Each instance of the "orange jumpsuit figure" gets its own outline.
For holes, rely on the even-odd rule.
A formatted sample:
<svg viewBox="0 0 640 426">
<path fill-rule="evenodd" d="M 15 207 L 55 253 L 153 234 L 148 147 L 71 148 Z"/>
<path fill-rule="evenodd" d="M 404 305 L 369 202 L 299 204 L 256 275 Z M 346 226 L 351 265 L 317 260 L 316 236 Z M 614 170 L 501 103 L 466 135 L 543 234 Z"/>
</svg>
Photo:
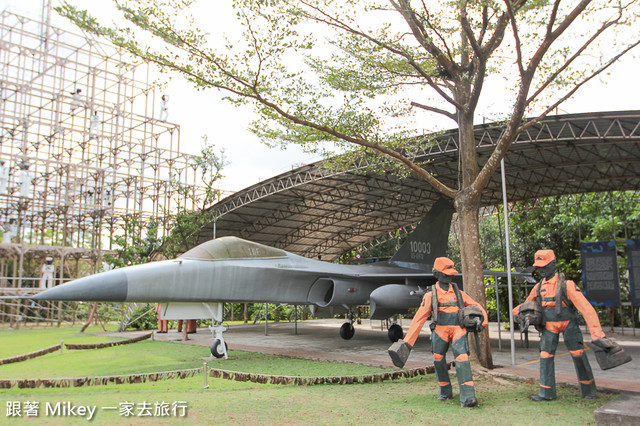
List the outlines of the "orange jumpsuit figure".
<svg viewBox="0 0 640 426">
<path fill-rule="evenodd" d="M 526 300 L 540 301 L 545 321 L 540 342 L 540 392 L 530 398 L 535 401 L 551 401 L 557 399 L 556 392 L 554 357 L 559 340 L 559 333 L 563 333 L 565 343 L 572 357 L 580 385 L 582 397 L 586 399 L 594 399 L 596 395 L 596 388 L 593 373 L 586 354 L 584 350 L 583 337 L 578 324 L 578 316 L 576 309 L 583 315 L 590 332 L 592 341 L 606 337 L 594 308 L 571 280 L 567 281 L 562 286 L 562 280 L 556 270 L 556 258 L 553 250 L 538 250 L 535 255 L 535 261 L 533 265 L 540 273 L 543 279 L 535 285 Z M 512 309 L 514 316 L 519 315 L 521 304 Z"/>
<path fill-rule="evenodd" d="M 413 318 L 411 324 L 404 341 L 413 347 L 424 324 L 433 311 L 433 307 L 437 305 L 437 312 L 433 312 L 433 321 L 430 326 L 432 330 L 431 341 L 435 371 L 439 386 L 439 393 L 438 400 L 447 400 L 453 397 L 451 384 L 446 361 L 446 353 L 450 345 L 455 359 L 455 366 L 460 392 L 460 402 L 462 407 L 475 407 L 478 403 L 475 392 L 469 357 L 469 347 L 466 329 L 460 325 L 459 310 L 461 305 L 465 306 L 474 305 L 480 307 L 484 317 L 482 325 L 485 329 L 488 324 L 488 317 L 483 307 L 464 292 L 457 289 L 456 283 L 452 283 L 452 277 L 458 273 L 454 268 L 454 263 L 451 259 L 444 257 L 435 258 L 433 273 L 438 280 L 432 287 L 432 291 L 426 293 L 420 306 Z M 462 297 L 462 303 L 458 302 L 458 297 Z M 437 298 L 434 304 L 433 293 Z"/>
<path fill-rule="evenodd" d="M 168 320 L 162 320 L 161 317 L 161 304 L 158 303 L 155 309 L 157 313 L 158 319 L 158 333 L 167 333 L 168 331 Z"/>
<path fill-rule="evenodd" d="M 178 320 L 178 332 L 182 332 L 183 323 L 186 321 L 186 328 L 187 334 L 192 334 L 197 332 L 197 320 Z"/>
</svg>

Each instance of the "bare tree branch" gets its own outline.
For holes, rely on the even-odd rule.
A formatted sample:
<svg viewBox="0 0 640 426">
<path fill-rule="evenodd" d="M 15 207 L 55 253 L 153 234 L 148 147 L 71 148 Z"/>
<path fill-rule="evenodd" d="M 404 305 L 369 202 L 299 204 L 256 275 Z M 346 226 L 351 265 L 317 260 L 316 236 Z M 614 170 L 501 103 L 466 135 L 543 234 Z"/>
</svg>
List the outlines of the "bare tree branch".
<svg viewBox="0 0 640 426">
<path fill-rule="evenodd" d="M 593 36 L 580 47 L 570 58 L 565 61 L 565 63 L 554 72 L 548 78 L 536 91 L 536 92 L 527 99 L 527 104 L 529 104 L 541 94 L 548 86 L 552 84 L 559 75 L 565 70 L 577 59 L 581 56 L 581 55 L 593 42 L 597 40 L 602 33 L 619 21 L 619 18 L 613 21 L 608 21 L 603 24 Z"/>
<path fill-rule="evenodd" d="M 424 18 L 427 23 L 428 27 L 437 35 L 444 47 L 447 53 L 447 55 L 452 62 L 454 61 L 454 57 L 444 37 L 441 33 L 437 28 L 431 21 L 431 16 L 423 0 L 422 4 L 426 14 Z M 425 29 L 422 29 L 423 34 Z"/>
<path fill-rule="evenodd" d="M 451 198 L 455 197 L 457 191 L 445 185 L 438 180 L 431 174 L 399 152 L 386 146 L 375 143 L 359 137 L 355 137 L 339 132 L 332 128 L 304 120 L 285 111 L 275 104 L 261 97 L 257 92 L 253 97 L 259 102 L 275 111 L 284 118 L 296 124 L 308 127 L 326 133 L 344 141 L 353 143 L 357 145 L 369 148 L 398 162 L 433 186 L 437 190 L 444 195 Z"/>
<path fill-rule="evenodd" d="M 505 0 L 507 10 L 511 24 L 515 42 L 516 56 L 516 60 L 519 71 L 520 77 L 524 76 L 525 73 L 522 56 L 521 42 L 514 12 L 510 0 Z"/>
<path fill-rule="evenodd" d="M 399 0 L 400 4 L 393 0 L 389 0 L 392 4 L 403 17 L 410 27 L 415 38 L 436 61 L 440 65 L 453 76 L 459 74 L 459 70 L 455 63 L 434 44 L 426 37 L 408 1 L 406 0 Z M 457 108 L 465 107 L 459 103 L 453 98 L 432 83 L 430 84 L 438 93 L 442 97 Z M 423 76 L 428 82 L 433 80 L 426 72 Z"/>
<path fill-rule="evenodd" d="M 466 39 L 470 44 L 475 54 L 479 57 L 483 57 L 482 48 L 477 40 L 473 31 L 468 21 L 466 3 L 461 2 L 460 23 L 466 37 Z"/>
<path fill-rule="evenodd" d="M 443 115 L 448 118 L 449 118 L 457 123 L 458 122 L 457 117 L 455 114 L 445 110 L 438 108 L 429 106 L 412 101 L 411 105 L 422 109 L 437 113 Z"/>
<path fill-rule="evenodd" d="M 543 41 L 534 54 L 533 54 L 526 71 L 527 76 L 527 80 L 531 80 L 543 57 L 548 51 L 555 40 L 557 40 L 584 10 L 592 0 L 582 0 L 565 18 L 557 27 L 556 29 L 547 33 Z"/>
<path fill-rule="evenodd" d="M 327 17 L 327 20 L 316 17 L 311 15 L 307 15 L 308 18 L 342 30 L 361 37 L 381 47 L 390 52 L 405 58 L 409 64 L 418 72 L 420 76 L 424 78 L 429 86 L 433 88 L 440 96 L 448 102 L 457 107 L 463 107 L 457 102 L 438 85 L 428 72 L 425 71 L 421 66 L 417 64 L 414 58 L 406 52 L 381 41 L 367 34 L 329 16 L 315 7 L 303 1 L 302 3 L 315 10 Z M 443 57 L 447 56 L 438 50 L 439 54 Z"/>
<path fill-rule="evenodd" d="M 542 113 L 535 118 L 522 125 L 519 130 L 527 129 L 537 122 L 538 122 L 576 93 L 581 87 L 594 78 L 599 75 L 619 60 L 623 56 L 630 52 L 631 50 L 640 45 L 640 39 L 612 58 L 604 65 L 587 77 L 572 87 L 572 89 L 551 105 Z"/>
<path fill-rule="evenodd" d="M 556 21 L 557 14 L 560 4 L 560 0 L 556 0 L 553 7 L 552 12 L 549 18 L 547 25 L 546 38 L 551 37 L 552 31 L 553 31 L 553 27 Z"/>
</svg>

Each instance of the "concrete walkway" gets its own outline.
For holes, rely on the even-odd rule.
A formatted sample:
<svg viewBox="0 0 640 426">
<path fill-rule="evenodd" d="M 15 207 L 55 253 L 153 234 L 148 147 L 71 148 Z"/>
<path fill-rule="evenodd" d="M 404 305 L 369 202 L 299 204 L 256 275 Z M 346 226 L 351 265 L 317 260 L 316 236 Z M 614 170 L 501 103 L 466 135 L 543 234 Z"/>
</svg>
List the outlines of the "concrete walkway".
<svg viewBox="0 0 640 426">
<path fill-rule="evenodd" d="M 296 325 L 288 322 L 270 323 L 265 327 L 264 323 L 231 325 L 224 337 L 230 349 L 294 356 L 303 358 L 358 363 L 388 367 L 393 365 L 387 353 L 390 342 L 386 336 L 386 327 L 381 326 L 381 322 L 365 320 L 355 325 L 356 331 L 354 337 L 347 341 L 340 338 L 338 329 L 344 320 L 319 320 L 301 321 Z M 587 352 L 599 389 L 623 392 L 640 392 L 640 328 L 634 337 L 631 329 L 625 330 L 623 335 L 618 327 L 614 332 L 605 329 L 607 336 L 618 342 L 633 357 L 633 361 L 617 368 L 604 371 L 599 368 L 589 344 L 590 337 L 584 330 Z M 501 332 L 502 343 L 498 342 L 497 323 L 490 326 L 493 360 L 497 368 L 492 370 L 493 374 L 525 378 L 537 381 L 539 376 L 538 333 L 534 331 L 529 335 L 530 344 L 526 349 L 517 332 L 515 336 L 515 365 L 511 364 L 509 331 Z M 558 383 L 576 386 L 577 380 L 572 360 L 561 338 L 556 355 L 556 378 Z M 433 363 L 429 342 L 430 329 L 425 325 L 407 364 L 407 369 Z M 189 344 L 209 346 L 213 340 L 207 328 L 200 328 L 196 334 L 189 335 Z M 181 341 L 181 333 L 171 329 L 168 334 L 156 334 L 155 339 Z M 406 332 L 410 323 L 406 319 L 402 325 Z"/>
<path fill-rule="evenodd" d="M 621 393 L 618 397 L 602 407 L 594 411 L 594 416 L 597 424 L 618 425 L 640 425 L 640 394 L 634 393 Z"/>
<path fill-rule="evenodd" d="M 640 364 L 640 329 L 635 329 L 635 337 L 631 329 L 622 330 L 617 327 L 614 332 L 608 329 L 604 330 L 608 337 L 620 344 L 633 358 L 631 362 L 610 370 L 600 370 L 590 345 L 590 335 L 582 326 L 586 350 L 596 381 L 597 389 L 624 392 L 640 392 L 639 374 Z M 494 371 L 497 374 L 502 374 L 539 380 L 539 336 L 532 326 L 529 338 L 530 344 L 526 349 L 520 339 L 520 333 L 516 334 L 515 366 L 511 364 L 510 340 L 504 341 L 505 336 L 509 337 L 509 333 L 503 333 L 503 340 L 502 351 L 497 350 L 497 327 L 492 324 L 492 341 L 494 364 L 502 366 Z M 577 380 L 572 359 L 561 337 L 556 354 L 556 379 L 558 383 L 567 384 L 577 386 Z"/>
<path fill-rule="evenodd" d="M 224 337 L 230 349 L 298 357 L 307 359 L 346 362 L 392 367 L 392 363 L 387 353 L 390 342 L 387 337 L 386 327 L 379 321 L 363 320 L 361 324 L 355 324 L 355 336 L 347 341 L 340 338 L 339 329 L 344 320 L 329 319 L 301 321 L 296 324 L 287 322 L 263 324 L 247 324 L 231 325 Z M 597 424 L 640 424 L 640 330 L 625 329 L 604 330 L 608 337 L 619 343 L 634 358 L 631 362 L 619 367 L 605 371 L 600 369 L 590 346 L 590 336 L 583 327 L 586 344 L 586 351 L 594 373 L 598 390 L 618 391 L 621 395 L 594 413 Z M 499 342 L 497 324 L 490 324 L 490 330 L 493 360 L 496 368 L 489 372 L 495 375 L 530 380 L 537 382 L 539 378 L 539 334 L 531 328 L 528 349 L 520 339 L 520 333 L 515 334 L 515 365 L 511 361 L 511 351 L 510 332 L 503 331 Z M 573 362 L 561 338 L 556 355 L 556 378 L 558 385 L 578 386 Z M 430 329 L 425 326 L 405 367 L 410 368 L 422 367 L 426 364 L 432 364 L 432 356 L 429 343 Z M 196 334 L 190 334 L 187 343 L 209 347 L 213 341 L 208 328 L 200 328 Z M 157 340 L 181 341 L 182 335 L 175 330 L 171 330 L 166 334 L 155 334 Z M 408 319 L 402 324 L 405 334 L 410 324 Z M 449 351 L 448 360 L 453 359 Z"/>
</svg>

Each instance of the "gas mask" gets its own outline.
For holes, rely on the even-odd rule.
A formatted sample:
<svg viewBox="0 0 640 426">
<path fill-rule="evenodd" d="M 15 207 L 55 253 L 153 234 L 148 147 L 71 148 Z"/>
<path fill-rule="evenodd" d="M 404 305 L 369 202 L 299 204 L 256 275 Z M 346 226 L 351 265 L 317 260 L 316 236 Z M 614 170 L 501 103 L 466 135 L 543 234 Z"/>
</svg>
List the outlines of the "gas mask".
<svg viewBox="0 0 640 426">
<path fill-rule="evenodd" d="M 556 261 L 554 258 L 554 260 L 550 262 L 546 265 L 542 267 L 536 267 L 536 271 L 541 275 L 541 277 L 547 280 L 552 279 L 556 272 Z"/>
<path fill-rule="evenodd" d="M 435 269 L 433 269 L 432 273 L 433 271 L 434 276 L 438 281 L 439 282 L 443 284 L 449 284 L 452 282 L 453 276 L 451 275 L 447 275 Z"/>
</svg>

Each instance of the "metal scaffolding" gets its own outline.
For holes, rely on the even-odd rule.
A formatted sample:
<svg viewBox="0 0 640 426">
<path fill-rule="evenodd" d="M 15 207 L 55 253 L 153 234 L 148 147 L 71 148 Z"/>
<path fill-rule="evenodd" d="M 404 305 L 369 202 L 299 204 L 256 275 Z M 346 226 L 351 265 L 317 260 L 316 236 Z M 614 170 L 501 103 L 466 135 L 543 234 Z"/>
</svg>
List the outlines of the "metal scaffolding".
<svg viewBox="0 0 640 426">
<path fill-rule="evenodd" d="M 108 238 L 132 216 L 147 222 L 152 216 L 159 225 L 159 233 L 165 236 L 171 225 L 168 213 L 177 207 L 194 208 L 193 201 L 205 192 L 198 184 L 198 171 L 191 155 L 180 152 L 180 126 L 165 120 L 160 90 L 151 83 L 154 77 L 148 63 L 129 65 L 132 59 L 112 46 L 100 43 L 91 37 L 75 34 L 4 10 L 0 15 L 0 224 L 4 231 L 0 251 L 0 288 L 39 287 L 40 267 L 47 256 L 53 257 L 56 271 L 55 285 L 73 278 L 79 273 L 78 261 L 87 262 L 90 273 L 98 270 Z M 191 197 L 174 192 L 172 178 L 192 190 Z"/>
</svg>

